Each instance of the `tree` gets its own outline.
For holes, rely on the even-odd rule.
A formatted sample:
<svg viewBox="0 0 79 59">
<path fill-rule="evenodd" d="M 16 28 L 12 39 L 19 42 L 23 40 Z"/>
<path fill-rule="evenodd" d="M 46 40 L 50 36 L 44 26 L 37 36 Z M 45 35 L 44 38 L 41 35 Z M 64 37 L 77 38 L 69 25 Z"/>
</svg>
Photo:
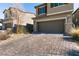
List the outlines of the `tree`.
<svg viewBox="0 0 79 59">
<path fill-rule="evenodd" d="M 21 9 L 21 4 L 17 3 L 11 5 L 15 8 L 17 9 L 14 10 L 16 14 L 17 24 L 17 31 L 16 29 L 17 34 L 23 31 L 22 30 L 19 26 L 20 24 L 20 18 L 21 14 L 17 11 Z"/>
<path fill-rule="evenodd" d="M 78 18 L 74 18 L 76 19 L 73 19 L 73 23 L 75 24 L 75 27 L 79 27 L 79 19 Z"/>
</svg>

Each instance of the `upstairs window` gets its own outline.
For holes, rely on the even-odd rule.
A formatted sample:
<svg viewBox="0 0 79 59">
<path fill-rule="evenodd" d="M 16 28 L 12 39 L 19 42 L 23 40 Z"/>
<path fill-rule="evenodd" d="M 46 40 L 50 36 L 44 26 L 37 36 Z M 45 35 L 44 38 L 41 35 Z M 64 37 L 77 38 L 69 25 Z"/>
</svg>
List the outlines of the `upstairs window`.
<svg viewBox="0 0 79 59">
<path fill-rule="evenodd" d="M 45 6 L 44 7 L 40 7 L 38 11 L 39 16 L 41 14 L 45 14 L 46 13 Z"/>
<path fill-rule="evenodd" d="M 16 17 L 17 15 L 14 13 L 12 13 L 12 17 Z"/>
<path fill-rule="evenodd" d="M 59 7 L 61 5 L 64 5 L 64 3 L 59 3 Z"/>
<path fill-rule="evenodd" d="M 63 3 L 51 3 L 50 5 L 51 9 L 53 7 L 55 7 L 60 6 L 65 4 Z"/>
<path fill-rule="evenodd" d="M 7 18 L 8 17 L 6 12 L 5 14 L 5 18 Z"/>
</svg>

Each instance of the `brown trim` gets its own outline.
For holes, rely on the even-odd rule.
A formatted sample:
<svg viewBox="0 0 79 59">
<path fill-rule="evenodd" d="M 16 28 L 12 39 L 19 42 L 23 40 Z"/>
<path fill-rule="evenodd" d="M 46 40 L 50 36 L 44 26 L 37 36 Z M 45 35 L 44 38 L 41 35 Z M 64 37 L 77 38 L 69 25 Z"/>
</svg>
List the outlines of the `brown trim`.
<svg viewBox="0 0 79 59">
<path fill-rule="evenodd" d="M 46 14 L 42 16 L 38 16 L 31 19 L 35 20 L 33 19 L 39 19 L 47 17 L 50 17 L 54 15 L 52 14 L 53 15 L 48 15 Z M 60 13 L 58 14 L 53 14 L 56 15 L 63 14 L 65 13 Z M 65 12 L 68 13 L 73 13 L 71 12 Z"/>
<path fill-rule="evenodd" d="M 45 14 L 39 14 L 39 10 L 41 7 L 40 8 L 36 8 L 36 12 L 37 16 L 36 17 L 42 16 L 46 16 L 47 12 L 47 5 L 43 5 L 43 6 L 45 9 Z"/>
<path fill-rule="evenodd" d="M 38 15 L 38 12 L 39 8 L 36 8 L 36 12 Z"/>
<path fill-rule="evenodd" d="M 52 3 L 50 3 L 50 8 L 52 8 L 62 6 L 68 4 L 70 3 L 63 3 L 63 5 L 55 6 L 51 6 Z M 54 4 L 54 3 L 53 2 L 53 4 Z"/>
<path fill-rule="evenodd" d="M 35 8 L 39 8 L 40 6 L 47 5 L 47 3 L 45 3 L 35 6 Z"/>
</svg>

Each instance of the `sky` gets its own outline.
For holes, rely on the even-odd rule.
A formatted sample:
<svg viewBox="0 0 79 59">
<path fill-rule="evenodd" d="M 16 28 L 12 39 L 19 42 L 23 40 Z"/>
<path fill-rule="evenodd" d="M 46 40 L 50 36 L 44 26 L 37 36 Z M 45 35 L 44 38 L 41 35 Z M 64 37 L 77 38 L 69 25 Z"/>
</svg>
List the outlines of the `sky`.
<svg viewBox="0 0 79 59">
<path fill-rule="evenodd" d="M 20 8 L 24 10 L 24 11 L 28 11 L 34 13 L 35 13 L 34 5 L 35 6 L 41 4 L 39 3 L 23 3 L 21 4 L 22 3 L 18 4 Z M 17 5 L 12 3 L 13 4 L 10 3 L 0 3 L 0 19 L 3 19 L 4 17 L 3 11 L 6 9 L 9 9 L 7 8 Z M 79 7 L 79 3 L 75 3 L 74 6 L 74 10 L 75 10 Z"/>
<path fill-rule="evenodd" d="M 34 5 L 35 6 L 40 4 L 38 3 L 23 3 L 21 4 L 22 3 L 18 4 L 19 6 L 19 8 L 21 8 L 25 11 L 26 11 L 30 12 L 35 13 Z M 4 15 L 3 12 L 4 10 L 9 8 L 10 7 L 15 7 L 16 4 L 11 3 L 13 4 L 9 3 L 0 3 L 0 19 L 4 19 Z"/>
<path fill-rule="evenodd" d="M 79 3 L 75 3 L 74 6 L 74 12 L 78 7 L 79 9 Z"/>
</svg>

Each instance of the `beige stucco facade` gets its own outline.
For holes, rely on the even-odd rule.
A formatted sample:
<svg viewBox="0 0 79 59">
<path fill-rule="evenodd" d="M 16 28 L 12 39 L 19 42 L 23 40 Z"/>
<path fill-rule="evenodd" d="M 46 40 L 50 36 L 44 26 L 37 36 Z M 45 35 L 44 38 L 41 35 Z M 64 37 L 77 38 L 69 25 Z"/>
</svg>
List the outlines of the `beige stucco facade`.
<svg viewBox="0 0 79 59">
<path fill-rule="evenodd" d="M 38 24 L 39 22 L 49 22 L 48 24 L 50 24 L 50 22 L 52 22 L 52 25 L 54 21 L 57 21 L 57 23 L 54 23 L 54 26 L 51 26 L 49 25 L 50 28 L 47 28 L 47 29 L 53 29 L 54 28 L 54 29 L 57 29 L 60 30 L 60 28 L 62 28 L 62 30 L 64 29 L 63 33 L 68 33 L 70 29 L 69 28 L 72 27 L 72 23 L 70 18 L 68 19 L 68 15 L 70 15 L 71 14 L 71 12 L 68 13 L 58 14 L 58 15 L 52 15 L 44 18 L 41 18 L 39 19 L 40 18 L 34 20 L 34 32 L 38 32 Z M 42 28 L 45 28 L 46 26 L 44 26 Z M 58 26 L 55 25 L 59 24 Z M 59 23 L 62 23 L 62 24 L 59 24 Z M 64 24 L 63 23 L 64 22 Z M 63 26 L 62 26 L 63 25 Z M 62 28 L 63 27 L 63 28 Z"/>
<path fill-rule="evenodd" d="M 22 13 L 19 20 L 19 25 L 23 25 L 26 26 L 28 24 L 33 24 L 33 22 L 32 18 L 36 16 L 35 15 L 30 13 Z M 17 24 L 18 20 L 16 19 L 14 19 L 13 22 L 13 24 Z"/>
<path fill-rule="evenodd" d="M 4 13 L 3 11 L 5 18 L 3 19 L 5 19 L 4 23 L 5 27 L 5 29 L 11 29 L 13 31 L 11 32 L 18 33 L 23 33 L 32 32 L 33 30 L 33 19 L 31 18 L 35 17 L 35 14 L 30 12 L 26 12 L 17 8 L 11 7 L 8 9 L 4 10 Z"/>
<path fill-rule="evenodd" d="M 68 4 L 56 7 L 50 8 L 50 3 L 48 3 L 47 6 L 47 12 L 46 16 L 42 17 L 36 16 L 36 18 L 33 18 L 34 22 L 34 32 L 41 32 L 54 33 L 62 33 L 69 34 L 69 32 L 72 27 L 72 20 L 71 16 L 73 9 L 73 4 L 69 3 L 71 4 Z"/>
<path fill-rule="evenodd" d="M 4 19 L 5 19 L 4 23 L 12 23 L 13 25 L 16 24 L 17 25 L 21 25 L 26 26 L 28 24 L 33 24 L 33 22 L 32 18 L 35 17 L 34 13 L 22 11 L 22 10 L 12 7 L 9 7 L 11 8 L 7 9 L 3 12 L 5 17 Z"/>
<path fill-rule="evenodd" d="M 47 6 L 47 15 L 49 15 L 61 13 L 71 11 L 73 11 L 73 4 L 71 3 L 67 4 L 67 3 L 64 5 L 59 6 L 51 8 L 50 7 L 50 3 L 48 3 Z"/>
</svg>

